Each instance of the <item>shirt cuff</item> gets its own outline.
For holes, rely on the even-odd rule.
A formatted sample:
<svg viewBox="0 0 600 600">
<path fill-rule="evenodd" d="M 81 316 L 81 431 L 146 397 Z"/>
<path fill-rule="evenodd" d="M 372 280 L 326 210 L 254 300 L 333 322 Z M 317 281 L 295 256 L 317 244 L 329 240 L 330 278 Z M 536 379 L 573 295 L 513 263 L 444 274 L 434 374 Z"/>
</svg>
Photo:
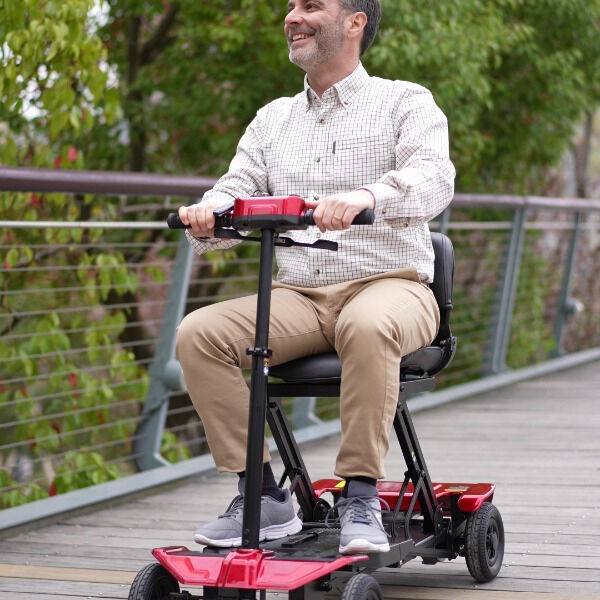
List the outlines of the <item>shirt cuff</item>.
<svg viewBox="0 0 600 600">
<path fill-rule="evenodd" d="M 397 202 L 399 195 L 398 190 L 393 187 L 383 183 L 375 183 L 373 184 L 365 185 L 360 188 L 368 191 L 375 197 L 375 212 L 376 216 L 380 215 L 384 218 L 399 218 L 401 215 L 395 213 L 394 206 Z"/>
</svg>

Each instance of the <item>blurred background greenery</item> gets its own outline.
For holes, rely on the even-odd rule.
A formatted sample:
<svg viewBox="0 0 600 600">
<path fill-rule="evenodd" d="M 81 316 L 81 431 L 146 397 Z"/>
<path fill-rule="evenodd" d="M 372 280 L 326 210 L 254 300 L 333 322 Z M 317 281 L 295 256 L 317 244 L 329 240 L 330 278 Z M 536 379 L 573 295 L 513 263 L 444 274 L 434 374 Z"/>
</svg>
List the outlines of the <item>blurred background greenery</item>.
<svg viewBox="0 0 600 600">
<path fill-rule="evenodd" d="M 282 29 L 286 0 L 0 0 L 0 164 L 13 166 L 218 175 L 225 171 L 241 134 L 260 106 L 279 96 L 296 94 L 302 87 L 302 72 L 290 63 Z M 0 424 L 6 451 L 0 448 L 0 508 L 113 479 L 135 468 L 122 460 L 123 447 L 131 454 L 131 440 L 148 385 L 147 365 L 152 361 L 159 312 L 139 312 L 141 300 L 164 298 L 176 237 L 160 230 L 116 231 L 34 228 L 0 231 Z M 600 0 L 383 0 L 384 17 L 378 39 L 364 60 L 371 75 L 415 81 L 429 88 L 449 119 L 452 157 L 458 172 L 457 191 L 589 197 L 600 195 Z M 0 193 L 0 220 L 161 220 L 166 213 L 164 200 L 57 194 Z M 560 274 L 543 256 L 541 236 L 531 236 L 524 253 L 521 272 L 523 295 L 536 312 L 513 327 L 509 365 L 516 368 L 545 358 L 554 345 L 549 321 L 543 314 L 549 287 L 559 286 Z M 458 274 L 456 327 L 473 327 L 483 310 L 476 302 L 486 297 L 491 311 L 503 240 L 490 234 L 456 231 L 453 242 L 466 267 Z M 188 309 L 229 294 L 252 290 L 253 283 L 238 283 L 256 268 L 252 249 L 241 245 L 235 252 L 210 254 L 197 260 L 190 296 L 199 300 Z M 481 375 L 483 330 L 475 342 L 467 335 L 461 351 L 464 364 L 451 383 Z M 172 462 L 191 456 L 187 445 L 166 431 L 162 452 Z M 572 349 L 599 344 L 599 319 L 582 328 Z M 473 210 L 465 218 L 484 221 L 507 220 L 507 215 Z M 589 304 L 600 296 L 589 287 Z M 63 307 L 85 307 L 85 312 L 71 312 Z"/>
</svg>

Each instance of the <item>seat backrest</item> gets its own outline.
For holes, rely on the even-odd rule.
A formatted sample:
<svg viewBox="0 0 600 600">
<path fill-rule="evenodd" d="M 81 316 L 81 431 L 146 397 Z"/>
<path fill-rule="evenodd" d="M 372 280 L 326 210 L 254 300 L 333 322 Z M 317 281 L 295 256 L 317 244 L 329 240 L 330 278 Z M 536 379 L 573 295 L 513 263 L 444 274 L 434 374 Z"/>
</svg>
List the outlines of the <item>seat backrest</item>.
<svg viewBox="0 0 600 600">
<path fill-rule="evenodd" d="M 453 287 L 454 265 L 454 255 L 452 243 L 446 235 L 436 232 L 431 232 L 431 239 L 435 255 L 434 270 L 434 280 L 430 287 L 435 297 L 440 310 L 440 328 L 435 343 L 441 340 L 446 340 L 451 336 L 450 327 L 450 314 L 453 307 Z"/>
</svg>

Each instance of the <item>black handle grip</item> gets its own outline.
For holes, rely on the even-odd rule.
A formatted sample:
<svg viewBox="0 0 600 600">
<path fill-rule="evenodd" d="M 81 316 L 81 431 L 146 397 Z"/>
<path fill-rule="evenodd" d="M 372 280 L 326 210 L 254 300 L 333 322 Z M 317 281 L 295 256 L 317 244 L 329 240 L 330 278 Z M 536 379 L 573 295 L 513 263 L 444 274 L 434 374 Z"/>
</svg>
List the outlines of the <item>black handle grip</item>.
<svg viewBox="0 0 600 600">
<path fill-rule="evenodd" d="M 170 213 L 167 218 L 167 224 L 170 229 L 187 229 L 191 227 L 188 225 L 184 225 L 177 213 Z M 215 215 L 215 228 L 222 228 L 231 226 L 231 221 L 229 215 Z"/>
<path fill-rule="evenodd" d="M 370 225 L 374 223 L 375 217 L 375 213 L 373 209 L 364 209 L 352 220 L 352 225 Z M 313 209 L 310 209 L 305 212 L 303 220 L 305 225 L 314 225 Z"/>
<path fill-rule="evenodd" d="M 177 213 L 170 213 L 167 218 L 167 224 L 170 229 L 186 229 L 191 227 L 184 225 Z"/>
</svg>

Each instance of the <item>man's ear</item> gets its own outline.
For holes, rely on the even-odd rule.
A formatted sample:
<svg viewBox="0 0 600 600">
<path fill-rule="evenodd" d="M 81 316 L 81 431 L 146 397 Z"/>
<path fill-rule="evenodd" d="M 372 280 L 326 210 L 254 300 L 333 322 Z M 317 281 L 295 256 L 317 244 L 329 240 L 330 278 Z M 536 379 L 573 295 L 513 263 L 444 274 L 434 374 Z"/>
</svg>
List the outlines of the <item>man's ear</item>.
<svg viewBox="0 0 600 600">
<path fill-rule="evenodd" d="M 348 30 L 348 35 L 352 38 L 357 37 L 361 40 L 363 32 L 368 20 L 366 14 L 363 12 L 356 12 L 349 17 L 350 21 L 350 26 Z"/>
</svg>

